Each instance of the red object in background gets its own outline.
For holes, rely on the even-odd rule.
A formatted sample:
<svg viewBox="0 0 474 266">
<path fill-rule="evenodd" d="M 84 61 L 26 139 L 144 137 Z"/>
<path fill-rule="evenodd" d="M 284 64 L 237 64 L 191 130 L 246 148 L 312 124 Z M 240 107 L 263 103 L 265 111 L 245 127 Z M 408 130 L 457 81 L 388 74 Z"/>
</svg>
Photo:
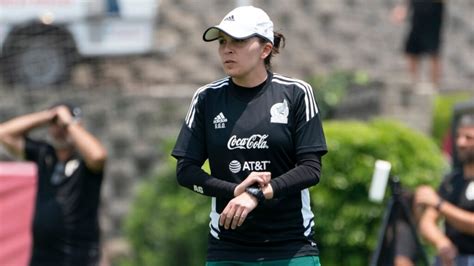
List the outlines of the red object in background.
<svg viewBox="0 0 474 266">
<path fill-rule="evenodd" d="M 451 132 L 448 130 L 444 136 L 442 142 L 442 150 L 446 157 L 447 157 L 450 159 L 452 158 L 453 152 L 453 141 Z"/>
<path fill-rule="evenodd" d="M 25 266 L 29 264 L 31 254 L 32 240 L 31 230 L 37 185 L 37 169 L 35 164 L 23 162 L 0 162 L 0 260 L 0 266 Z"/>
</svg>

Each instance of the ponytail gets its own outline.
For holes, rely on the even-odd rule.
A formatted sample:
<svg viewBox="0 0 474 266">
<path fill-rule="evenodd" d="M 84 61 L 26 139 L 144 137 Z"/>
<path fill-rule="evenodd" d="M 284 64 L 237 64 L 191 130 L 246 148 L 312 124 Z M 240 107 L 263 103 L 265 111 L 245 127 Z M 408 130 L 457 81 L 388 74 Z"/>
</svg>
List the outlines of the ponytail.
<svg viewBox="0 0 474 266">
<path fill-rule="evenodd" d="M 275 55 L 280 53 L 280 49 L 284 47 L 285 45 L 286 38 L 285 37 L 282 33 L 276 32 L 274 32 L 274 42 L 271 53 L 264 59 L 264 63 L 267 70 L 271 70 L 272 69 L 271 62 L 271 58 Z M 268 40 L 262 38 L 260 39 L 264 42 L 268 42 Z"/>
</svg>

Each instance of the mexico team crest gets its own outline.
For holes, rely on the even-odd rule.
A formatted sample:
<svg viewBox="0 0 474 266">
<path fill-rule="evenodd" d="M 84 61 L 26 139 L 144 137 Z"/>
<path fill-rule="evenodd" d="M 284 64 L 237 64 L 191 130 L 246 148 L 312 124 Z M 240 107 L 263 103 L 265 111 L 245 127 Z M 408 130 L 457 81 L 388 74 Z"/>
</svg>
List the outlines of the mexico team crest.
<svg viewBox="0 0 474 266">
<path fill-rule="evenodd" d="M 275 123 L 286 124 L 288 123 L 288 119 L 289 109 L 286 99 L 281 103 L 277 103 L 272 106 L 270 110 L 271 116 L 271 123 Z"/>
</svg>

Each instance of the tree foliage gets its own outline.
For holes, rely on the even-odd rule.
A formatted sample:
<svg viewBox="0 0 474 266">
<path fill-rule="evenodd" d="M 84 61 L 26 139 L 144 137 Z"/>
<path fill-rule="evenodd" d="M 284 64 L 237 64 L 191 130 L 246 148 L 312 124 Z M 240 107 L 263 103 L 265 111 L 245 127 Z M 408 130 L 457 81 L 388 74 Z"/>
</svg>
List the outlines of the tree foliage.
<svg viewBox="0 0 474 266">
<path fill-rule="evenodd" d="M 324 126 L 329 149 L 329 153 L 323 158 L 323 172 L 320 184 L 312 188 L 312 196 L 313 208 L 316 213 L 316 234 L 322 253 L 321 258 L 323 263 L 327 265 L 368 265 L 371 254 L 376 244 L 380 222 L 385 208 L 384 204 L 371 203 L 368 199 L 368 192 L 373 172 L 375 161 L 379 159 L 389 161 L 392 165 L 391 175 L 398 176 L 403 187 L 409 190 L 421 184 L 437 185 L 447 168 L 446 164 L 436 144 L 426 136 L 405 127 L 395 122 L 384 120 L 375 120 L 368 123 L 349 121 L 341 121 L 327 122 Z M 387 191 L 386 198 L 391 195 Z"/>
<path fill-rule="evenodd" d="M 316 92 L 315 96 L 318 103 L 319 112 L 321 119 L 332 119 L 337 108 L 346 96 L 348 91 L 352 87 L 363 89 L 370 86 L 374 81 L 371 80 L 368 74 L 362 71 L 347 71 L 339 70 L 326 75 L 316 75 L 309 78 L 308 82 Z"/>
</svg>

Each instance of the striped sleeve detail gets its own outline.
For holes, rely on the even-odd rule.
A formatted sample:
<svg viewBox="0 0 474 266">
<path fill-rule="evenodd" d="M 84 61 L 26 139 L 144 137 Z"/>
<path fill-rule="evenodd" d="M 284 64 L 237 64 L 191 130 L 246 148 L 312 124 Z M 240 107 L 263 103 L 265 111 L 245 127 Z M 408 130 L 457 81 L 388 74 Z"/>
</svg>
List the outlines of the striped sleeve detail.
<svg viewBox="0 0 474 266">
<path fill-rule="evenodd" d="M 304 98 L 305 102 L 306 116 L 306 121 L 308 121 L 314 117 L 318 112 L 318 108 L 315 100 L 313 90 L 310 84 L 307 83 L 301 80 L 291 78 L 283 76 L 278 74 L 274 74 L 272 82 L 275 82 L 284 85 L 293 85 L 303 90 L 305 96 Z"/>
<path fill-rule="evenodd" d="M 226 78 L 218 80 L 214 82 L 201 87 L 195 92 L 191 101 L 187 114 L 185 118 L 185 122 L 188 127 L 191 128 L 194 120 L 196 110 L 196 106 L 198 102 L 199 96 L 202 93 L 208 89 L 217 89 L 225 86 L 229 84 L 229 79 L 227 76 Z"/>
</svg>

